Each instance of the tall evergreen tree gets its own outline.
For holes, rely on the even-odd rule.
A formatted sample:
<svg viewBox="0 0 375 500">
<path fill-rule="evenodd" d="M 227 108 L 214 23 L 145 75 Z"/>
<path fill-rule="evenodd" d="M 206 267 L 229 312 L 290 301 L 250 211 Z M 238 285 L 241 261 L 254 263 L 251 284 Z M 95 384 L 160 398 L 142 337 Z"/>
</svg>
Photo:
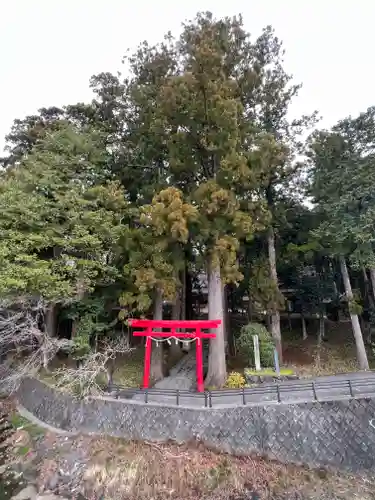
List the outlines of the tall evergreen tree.
<svg viewBox="0 0 375 500">
<path fill-rule="evenodd" d="M 1 208 L 0 229 L 1 236 L 0 249 L 1 260 L 0 281 L 1 296 L 10 299 L 22 296 L 28 298 L 39 297 L 46 305 L 46 328 L 52 336 L 55 332 L 55 305 L 68 303 L 82 298 L 84 294 L 94 289 L 98 283 L 110 283 L 118 274 L 113 262 L 121 238 L 126 230 L 126 204 L 124 194 L 120 186 L 109 180 L 105 168 L 106 151 L 101 146 L 101 137 L 89 131 L 83 133 L 67 125 L 54 132 L 48 133 L 37 143 L 16 168 L 3 173 L 0 184 L 0 204 Z"/>
<path fill-rule="evenodd" d="M 319 233 L 325 240 L 339 260 L 357 349 L 358 363 L 363 370 L 369 367 L 358 315 L 359 308 L 354 296 L 347 264 L 348 257 L 353 263 L 373 269 L 374 241 L 373 235 L 375 198 L 373 194 L 374 168 L 373 140 L 374 136 L 374 108 L 370 109 L 355 119 L 349 118 L 340 122 L 330 131 L 320 131 L 313 136 L 311 148 L 312 166 L 312 191 L 322 217 Z"/>
<path fill-rule="evenodd" d="M 241 280 L 237 267 L 238 235 L 253 236 L 254 222 L 249 215 L 249 202 L 241 199 L 237 192 L 245 185 L 251 190 L 252 174 L 249 165 L 249 153 L 243 146 L 245 140 L 251 141 L 250 128 L 244 120 L 244 110 L 240 98 L 241 93 L 240 84 L 248 85 L 256 79 L 255 70 L 249 70 L 247 76 L 240 70 L 250 59 L 251 45 L 238 19 L 215 20 L 210 14 L 202 14 L 194 21 L 185 25 L 181 37 L 177 40 L 170 38 L 159 48 L 148 49 L 147 54 L 143 56 L 148 63 L 148 70 L 159 79 L 156 90 L 153 122 L 156 135 L 162 137 L 167 149 L 167 161 L 171 181 L 181 188 L 200 215 L 193 238 L 195 247 L 200 253 L 205 263 L 208 276 L 209 318 L 222 319 L 222 326 L 218 329 L 216 339 L 211 342 L 207 384 L 221 386 L 226 380 L 224 317 L 222 296 L 223 280 Z"/>
</svg>

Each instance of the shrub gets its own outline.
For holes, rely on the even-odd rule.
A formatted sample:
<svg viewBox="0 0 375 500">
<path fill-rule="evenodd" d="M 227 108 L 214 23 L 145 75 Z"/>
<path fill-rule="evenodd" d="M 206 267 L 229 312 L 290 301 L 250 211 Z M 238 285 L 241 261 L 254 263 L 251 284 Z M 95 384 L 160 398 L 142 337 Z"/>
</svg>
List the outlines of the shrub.
<svg viewBox="0 0 375 500">
<path fill-rule="evenodd" d="M 259 340 L 260 360 L 263 367 L 273 366 L 274 360 L 274 342 L 271 335 L 265 327 L 264 325 L 257 323 L 249 323 L 241 328 L 240 335 L 238 339 L 238 347 L 240 354 L 247 357 L 251 366 L 254 366 L 254 351 L 253 336 L 258 335 Z"/>
<path fill-rule="evenodd" d="M 237 388 L 241 388 L 245 387 L 246 383 L 244 376 L 237 372 L 233 372 L 229 374 L 229 375 L 226 382 L 225 387 L 234 389 Z"/>
</svg>

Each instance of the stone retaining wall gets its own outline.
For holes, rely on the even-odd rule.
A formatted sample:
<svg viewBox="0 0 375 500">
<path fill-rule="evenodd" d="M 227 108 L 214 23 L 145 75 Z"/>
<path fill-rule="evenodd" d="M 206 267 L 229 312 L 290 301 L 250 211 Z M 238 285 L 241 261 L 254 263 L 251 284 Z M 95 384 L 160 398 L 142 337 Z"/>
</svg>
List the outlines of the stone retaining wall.
<svg viewBox="0 0 375 500">
<path fill-rule="evenodd" d="M 23 381 L 18 393 L 19 403 L 43 422 L 65 430 L 101 433 L 135 440 L 188 442 L 195 439 L 215 449 L 234 454 L 256 454 L 287 463 L 299 463 L 317 467 L 332 466 L 351 471 L 368 470 L 375 467 L 375 430 L 369 423 L 375 416 L 375 399 L 356 399 L 296 404 L 264 404 L 257 406 L 236 406 L 221 408 L 192 408 L 177 406 L 163 406 L 131 400 L 118 400 L 110 398 L 98 398 L 79 400 L 55 390 L 34 379 Z"/>
</svg>

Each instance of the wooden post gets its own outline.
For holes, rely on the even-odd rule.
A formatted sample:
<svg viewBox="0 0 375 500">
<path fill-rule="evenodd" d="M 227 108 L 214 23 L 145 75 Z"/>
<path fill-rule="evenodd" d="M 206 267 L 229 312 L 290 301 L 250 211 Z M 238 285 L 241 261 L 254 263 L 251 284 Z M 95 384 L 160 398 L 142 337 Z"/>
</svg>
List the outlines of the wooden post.
<svg viewBox="0 0 375 500">
<path fill-rule="evenodd" d="M 254 351 L 255 365 L 256 371 L 260 371 L 261 370 L 260 357 L 259 343 L 259 339 L 258 335 L 254 335 L 253 338 L 254 347 Z"/>
<path fill-rule="evenodd" d="M 274 358 L 275 370 L 277 374 L 277 376 L 280 376 L 280 368 L 278 354 L 277 350 L 275 348 L 274 353 Z"/>
<path fill-rule="evenodd" d="M 204 392 L 204 388 L 203 365 L 203 347 L 202 342 L 201 333 L 200 329 L 197 329 L 196 332 L 196 364 L 197 386 L 197 391 L 200 392 Z"/>
<path fill-rule="evenodd" d="M 149 388 L 150 367 L 151 361 L 151 353 L 152 341 L 151 337 L 147 336 L 146 339 L 145 352 L 144 369 L 143 384 L 143 388 L 145 389 Z"/>
</svg>

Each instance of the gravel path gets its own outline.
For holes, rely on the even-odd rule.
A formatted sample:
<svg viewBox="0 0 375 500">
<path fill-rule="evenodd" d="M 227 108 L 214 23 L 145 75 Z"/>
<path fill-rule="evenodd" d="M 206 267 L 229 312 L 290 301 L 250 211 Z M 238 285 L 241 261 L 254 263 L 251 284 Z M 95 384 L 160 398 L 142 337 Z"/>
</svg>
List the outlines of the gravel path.
<svg viewBox="0 0 375 500">
<path fill-rule="evenodd" d="M 170 371 L 169 376 L 160 381 L 155 384 L 155 389 L 169 389 L 192 390 L 194 389 L 196 382 L 196 361 L 195 352 L 192 351 L 185 355 Z"/>
</svg>

